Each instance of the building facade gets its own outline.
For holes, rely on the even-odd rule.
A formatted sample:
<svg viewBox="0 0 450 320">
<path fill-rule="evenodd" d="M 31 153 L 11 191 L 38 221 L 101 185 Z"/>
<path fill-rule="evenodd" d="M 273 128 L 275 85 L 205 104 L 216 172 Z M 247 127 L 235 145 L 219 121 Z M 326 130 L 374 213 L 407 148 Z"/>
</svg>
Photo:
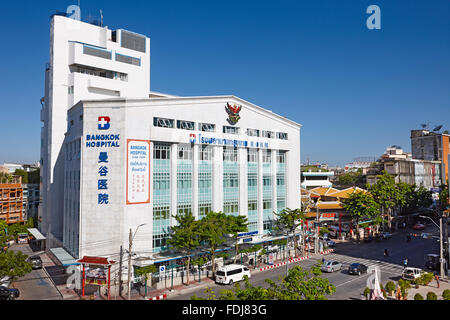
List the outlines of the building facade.
<svg viewBox="0 0 450 320">
<path fill-rule="evenodd" d="M 8 224 L 24 222 L 23 191 L 20 176 L 12 176 L 10 181 L 4 183 L 0 183 L 0 220 L 4 220 Z"/>
<path fill-rule="evenodd" d="M 301 188 L 308 189 L 319 187 L 325 187 L 327 188 L 332 186 L 332 182 L 329 180 L 334 177 L 334 172 L 330 171 L 322 172 L 321 171 L 315 172 L 307 171 L 309 172 L 303 171 L 301 173 Z"/>
<path fill-rule="evenodd" d="M 438 161 L 442 162 L 441 175 L 441 180 L 443 184 L 446 184 L 449 178 L 448 169 L 450 150 L 450 134 L 441 133 L 425 130 L 411 130 L 411 142 L 412 158 L 416 159 L 432 161 Z"/>
<path fill-rule="evenodd" d="M 117 252 L 121 244 L 127 241 L 130 227 L 133 231 L 141 225 L 132 246 L 150 259 L 154 254 L 165 250 L 170 229 L 176 222 L 173 215 L 191 212 L 199 220 L 211 211 L 221 211 L 229 215 L 242 215 L 248 217 L 249 231 L 255 235 L 254 241 L 269 238 L 276 212 L 288 208 L 300 208 L 300 174 L 298 167 L 300 160 L 300 125 L 265 109 L 233 96 L 211 97 L 157 98 L 153 99 L 122 99 L 95 101 L 82 101 L 71 108 L 68 114 L 68 129 L 64 144 L 65 162 L 63 247 L 75 257 L 87 255 L 104 255 L 110 252 Z"/>
<path fill-rule="evenodd" d="M 113 30 L 105 27 L 79 21 L 56 14 L 51 17 L 50 32 L 50 50 L 49 61 L 45 69 L 45 95 L 42 100 L 41 119 L 43 126 L 41 130 L 41 152 L 42 204 L 39 208 L 39 216 L 43 219 L 39 227 L 44 234 L 51 233 L 54 238 L 62 242 L 64 193 L 64 157 L 62 150 L 64 135 L 67 129 L 67 111 L 77 102 L 84 99 L 106 99 L 114 97 L 126 97 L 145 98 L 149 96 L 150 86 L 150 38 L 123 29 Z"/>
</svg>

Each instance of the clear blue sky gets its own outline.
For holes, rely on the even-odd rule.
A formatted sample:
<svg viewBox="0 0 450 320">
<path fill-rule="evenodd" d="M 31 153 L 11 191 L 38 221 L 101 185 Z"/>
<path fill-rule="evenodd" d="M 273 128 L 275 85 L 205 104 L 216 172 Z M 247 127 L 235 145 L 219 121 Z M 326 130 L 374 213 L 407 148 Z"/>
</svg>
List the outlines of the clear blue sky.
<svg viewBox="0 0 450 320">
<path fill-rule="evenodd" d="M 301 148 L 302 160 L 327 162 L 332 165 L 343 165 L 357 156 L 380 156 L 387 146 L 395 144 L 410 152 L 409 129 L 419 128 L 421 123 L 441 124 L 450 131 L 450 0 L 418 1 L 395 0 L 383 1 L 344 0 L 272 1 L 215 1 L 211 0 L 181 1 L 107 1 L 81 0 L 82 19 L 103 10 L 104 24 L 112 29 L 121 28 L 144 34 L 151 38 L 151 90 L 178 95 L 213 95 L 232 94 L 282 115 L 302 124 Z M 40 137 L 39 100 L 44 94 L 44 68 L 49 56 L 49 31 L 50 15 L 58 10 L 64 12 L 69 4 L 77 4 L 77 0 L 39 1 L 16 0 L 2 3 L 0 24 L 2 35 L 0 58 L 3 75 L 0 79 L 1 97 L 0 162 L 34 162 L 39 160 Z M 381 7 L 381 30 L 368 30 L 366 26 L 366 9 L 371 3 Z"/>
</svg>

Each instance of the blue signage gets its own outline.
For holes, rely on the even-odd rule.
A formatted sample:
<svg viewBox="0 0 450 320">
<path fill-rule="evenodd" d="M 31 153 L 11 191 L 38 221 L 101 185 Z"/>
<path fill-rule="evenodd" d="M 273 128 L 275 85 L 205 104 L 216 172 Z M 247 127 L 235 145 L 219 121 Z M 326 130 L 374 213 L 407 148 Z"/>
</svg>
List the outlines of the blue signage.
<svg viewBox="0 0 450 320">
<path fill-rule="evenodd" d="M 198 140 L 196 134 L 190 134 L 189 139 L 190 143 L 208 144 L 215 145 L 220 145 L 238 147 L 246 147 L 265 148 L 269 147 L 267 142 L 259 142 L 243 140 L 217 138 L 205 137 L 198 133 Z"/>
<path fill-rule="evenodd" d="M 246 237 L 253 236 L 258 234 L 258 231 L 254 231 L 252 232 L 242 233 L 238 233 L 238 237 Z"/>
</svg>

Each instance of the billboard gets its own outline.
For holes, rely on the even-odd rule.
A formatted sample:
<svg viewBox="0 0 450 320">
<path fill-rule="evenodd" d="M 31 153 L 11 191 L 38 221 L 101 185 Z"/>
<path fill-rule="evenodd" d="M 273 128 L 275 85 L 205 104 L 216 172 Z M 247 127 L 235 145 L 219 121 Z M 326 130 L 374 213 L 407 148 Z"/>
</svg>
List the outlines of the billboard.
<svg viewBox="0 0 450 320">
<path fill-rule="evenodd" d="M 141 140 L 127 139 L 127 172 L 126 205 L 150 203 L 150 141 L 146 140 Z"/>
</svg>

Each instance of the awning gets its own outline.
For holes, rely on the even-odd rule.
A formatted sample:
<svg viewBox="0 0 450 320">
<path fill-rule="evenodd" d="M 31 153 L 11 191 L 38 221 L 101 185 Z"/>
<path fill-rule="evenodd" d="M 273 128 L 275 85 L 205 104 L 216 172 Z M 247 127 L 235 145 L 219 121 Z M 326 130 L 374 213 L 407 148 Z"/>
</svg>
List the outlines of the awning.
<svg viewBox="0 0 450 320">
<path fill-rule="evenodd" d="M 76 259 L 71 256 L 67 251 L 62 248 L 51 248 L 50 251 L 53 255 L 62 265 L 63 266 L 78 265 L 81 264 L 77 262 Z"/>
<path fill-rule="evenodd" d="M 34 228 L 28 228 L 27 230 L 31 233 L 36 240 L 45 240 L 46 238 L 45 236 L 40 233 L 38 229 Z"/>
</svg>

